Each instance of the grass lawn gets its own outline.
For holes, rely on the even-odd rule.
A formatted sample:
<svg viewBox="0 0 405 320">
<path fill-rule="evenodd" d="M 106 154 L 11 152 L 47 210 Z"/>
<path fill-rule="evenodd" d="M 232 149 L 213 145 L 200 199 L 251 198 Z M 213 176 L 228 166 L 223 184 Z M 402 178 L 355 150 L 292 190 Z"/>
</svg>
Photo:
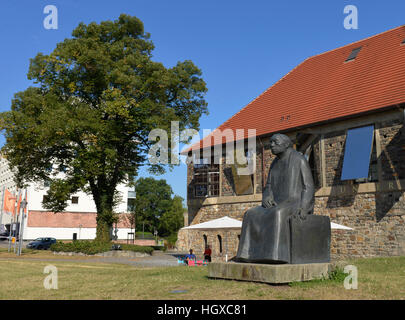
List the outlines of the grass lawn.
<svg viewBox="0 0 405 320">
<path fill-rule="evenodd" d="M 3 248 L 0 252 L 0 299 L 157 299 L 224 299 L 228 300 L 237 299 L 405 299 L 405 257 L 375 258 L 351 260 L 347 262 L 358 267 L 358 290 L 345 290 L 342 280 L 335 280 L 315 281 L 274 286 L 266 284 L 221 280 L 214 280 L 207 277 L 207 267 L 194 267 L 138 268 L 128 265 L 100 263 L 92 262 L 92 257 L 77 257 L 57 256 L 61 261 L 45 261 L 45 259 L 56 259 L 51 252 L 24 251 L 22 256 L 17 258 L 14 254 L 9 254 Z M 58 290 L 48 290 L 44 288 L 43 283 L 46 276 L 43 272 L 46 265 L 53 265 L 57 267 L 58 273 Z"/>
</svg>

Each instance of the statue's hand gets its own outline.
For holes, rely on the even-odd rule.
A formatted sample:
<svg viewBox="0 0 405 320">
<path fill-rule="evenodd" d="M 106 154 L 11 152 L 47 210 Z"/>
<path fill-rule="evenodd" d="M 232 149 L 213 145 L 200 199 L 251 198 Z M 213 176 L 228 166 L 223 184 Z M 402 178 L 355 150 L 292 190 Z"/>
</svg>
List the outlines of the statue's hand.
<svg viewBox="0 0 405 320">
<path fill-rule="evenodd" d="M 301 207 L 300 210 L 299 208 L 295 214 L 296 217 L 302 219 L 300 220 L 305 220 L 308 215 L 308 213 L 304 210 Z"/>
<path fill-rule="evenodd" d="M 273 207 L 277 205 L 274 200 L 270 199 L 266 199 L 262 201 L 262 206 L 265 208 L 269 208 Z"/>
</svg>

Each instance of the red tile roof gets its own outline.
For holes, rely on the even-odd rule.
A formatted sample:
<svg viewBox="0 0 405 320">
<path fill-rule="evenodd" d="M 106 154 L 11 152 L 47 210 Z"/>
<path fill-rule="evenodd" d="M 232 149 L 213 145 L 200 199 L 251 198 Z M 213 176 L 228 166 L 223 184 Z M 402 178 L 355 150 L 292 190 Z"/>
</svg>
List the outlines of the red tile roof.
<svg viewBox="0 0 405 320">
<path fill-rule="evenodd" d="M 401 44 L 405 37 L 405 25 L 356 42 L 309 58 L 295 68 L 215 130 L 236 129 L 244 129 L 247 139 L 247 129 L 256 129 L 256 136 L 260 136 L 296 128 L 373 111 L 405 102 L 405 45 Z M 193 149 L 211 146 L 220 143 L 224 143 L 225 139 L 214 142 L 215 131 L 192 147 Z M 355 60 L 344 62 L 353 50 L 362 47 Z"/>
</svg>

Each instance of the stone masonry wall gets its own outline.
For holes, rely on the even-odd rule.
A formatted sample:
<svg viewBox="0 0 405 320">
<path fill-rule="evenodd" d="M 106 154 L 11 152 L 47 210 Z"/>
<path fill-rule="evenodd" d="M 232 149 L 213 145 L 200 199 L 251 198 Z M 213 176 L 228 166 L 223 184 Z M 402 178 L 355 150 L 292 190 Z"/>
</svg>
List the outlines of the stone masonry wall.
<svg viewBox="0 0 405 320">
<path fill-rule="evenodd" d="M 394 197 L 399 197 L 397 201 L 392 201 L 389 193 L 383 193 L 377 194 L 369 193 L 346 196 L 324 197 L 316 197 L 314 213 L 329 216 L 333 222 L 353 228 L 353 230 L 333 230 L 331 241 L 331 258 L 335 260 L 343 258 L 379 256 L 388 256 L 405 255 L 405 198 L 403 193 L 397 192 Z M 391 202 L 391 207 L 387 204 Z"/>
<path fill-rule="evenodd" d="M 405 128 L 403 124 L 399 121 L 390 121 L 381 123 L 378 127 L 380 132 L 380 136 L 382 151 L 381 157 L 383 178 L 385 180 L 401 179 L 405 179 Z"/>
</svg>

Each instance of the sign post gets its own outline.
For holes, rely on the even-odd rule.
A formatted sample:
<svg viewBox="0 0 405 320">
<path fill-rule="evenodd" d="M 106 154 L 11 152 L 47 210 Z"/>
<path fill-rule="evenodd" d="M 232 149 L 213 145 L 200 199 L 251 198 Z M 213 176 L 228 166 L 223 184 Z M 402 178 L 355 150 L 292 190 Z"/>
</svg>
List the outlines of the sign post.
<svg viewBox="0 0 405 320">
<path fill-rule="evenodd" d="M 21 212 L 22 217 L 21 218 L 21 224 L 19 230 L 19 243 L 18 254 L 20 257 L 22 250 L 23 239 L 24 223 L 25 213 L 25 209 L 27 205 L 27 200 L 26 202 L 27 194 L 27 189 L 25 192 L 25 197 L 21 202 L 20 210 Z"/>
<path fill-rule="evenodd" d="M 16 226 L 19 226 L 19 210 L 20 205 L 19 204 L 19 200 L 21 196 L 21 189 L 18 193 L 18 197 L 16 199 L 15 203 L 15 207 L 14 211 L 15 217 L 17 222 L 14 225 L 14 230 L 13 237 L 15 238 L 14 243 L 14 253 L 17 253 L 17 238 L 18 232 L 20 228 L 18 227 L 18 231 Z"/>
</svg>

